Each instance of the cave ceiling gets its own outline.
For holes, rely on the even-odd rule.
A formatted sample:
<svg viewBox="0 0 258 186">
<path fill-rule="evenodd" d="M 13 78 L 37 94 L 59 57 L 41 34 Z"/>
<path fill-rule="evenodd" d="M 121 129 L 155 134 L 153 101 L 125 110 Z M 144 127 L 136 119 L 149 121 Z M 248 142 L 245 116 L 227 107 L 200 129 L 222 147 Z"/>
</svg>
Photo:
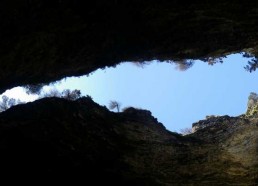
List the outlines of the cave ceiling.
<svg viewBox="0 0 258 186">
<path fill-rule="evenodd" d="M 64 77 L 88 74 L 96 69 L 115 65 L 124 61 L 141 61 L 157 59 L 162 61 L 169 60 L 196 59 L 204 59 L 210 57 L 218 57 L 247 50 L 256 54 L 256 50 L 258 38 L 258 2 L 248 0 L 242 1 L 202 0 L 198 1 L 174 0 L 146 1 L 132 0 L 128 1 L 108 0 L 96 0 L 91 2 L 80 0 L 3 0 L 0 4 L 0 92 L 18 85 L 45 83 L 58 80 Z"/>
</svg>

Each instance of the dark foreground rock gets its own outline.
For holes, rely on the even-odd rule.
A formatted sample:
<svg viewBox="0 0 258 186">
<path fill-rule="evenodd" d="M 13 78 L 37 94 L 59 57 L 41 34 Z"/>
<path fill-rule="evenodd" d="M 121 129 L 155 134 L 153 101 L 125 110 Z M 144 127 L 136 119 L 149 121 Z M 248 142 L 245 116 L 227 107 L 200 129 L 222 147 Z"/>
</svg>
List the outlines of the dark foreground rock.
<svg viewBox="0 0 258 186">
<path fill-rule="evenodd" d="M 121 113 L 114 113 L 95 103 L 90 98 L 83 98 L 73 102 L 55 98 L 48 98 L 24 105 L 14 107 L 0 114 L 0 169 L 3 178 L 10 176 L 17 179 L 21 178 L 27 180 L 35 179 L 45 181 L 49 181 L 53 179 L 60 182 L 79 181 L 87 185 L 96 185 L 101 183 L 117 185 L 225 185 L 253 185 L 258 182 L 258 149 L 258 126 L 255 120 L 249 121 L 235 118 L 234 123 L 226 122 L 204 128 L 191 135 L 183 136 L 166 130 L 164 126 L 153 117 L 149 111 L 130 108 Z"/>
</svg>

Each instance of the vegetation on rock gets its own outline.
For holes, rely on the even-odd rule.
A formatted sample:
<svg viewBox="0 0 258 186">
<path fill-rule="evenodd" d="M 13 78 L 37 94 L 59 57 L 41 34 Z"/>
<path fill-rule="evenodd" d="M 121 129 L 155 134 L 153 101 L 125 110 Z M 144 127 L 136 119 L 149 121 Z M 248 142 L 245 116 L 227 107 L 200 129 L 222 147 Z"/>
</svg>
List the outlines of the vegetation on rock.
<svg viewBox="0 0 258 186">
<path fill-rule="evenodd" d="M 121 103 L 120 103 L 116 101 L 110 101 L 109 105 L 109 109 L 113 110 L 114 109 L 118 110 L 116 111 L 119 112 L 120 112 Z"/>
<path fill-rule="evenodd" d="M 248 101 L 246 115 L 248 117 L 252 117 L 257 116 L 258 112 L 258 94 L 253 92 L 251 92 L 248 98 Z"/>
<path fill-rule="evenodd" d="M 21 104 L 23 104 L 25 103 L 19 100 L 20 99 L 9 98 L 8 96 L 4 95 L 0 98 L 2 98 L 2 101 L 0 103 L 0 112 L 2 112 L 12 107 L 13 106 Z"/>
</svg>

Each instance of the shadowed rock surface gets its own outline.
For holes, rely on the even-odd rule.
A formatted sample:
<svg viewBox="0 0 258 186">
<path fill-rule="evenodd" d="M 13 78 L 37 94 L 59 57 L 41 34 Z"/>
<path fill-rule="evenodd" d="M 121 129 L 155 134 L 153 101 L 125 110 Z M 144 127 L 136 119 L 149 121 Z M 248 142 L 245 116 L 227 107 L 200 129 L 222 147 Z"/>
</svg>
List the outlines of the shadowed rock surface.
<svg viewBox="0 0 258 186">
<path fill-rule="evenodd" d="M 51 178 L 61 181 L 74 180 L 97 184 L 101 182 L 123 185 L 253 185 L 258 183 L 257 156 L 258 146 L 256 118 L 244 119 L 240 117 L 202 121 L 208 126 L 188 136 L 182 136 L 168 131 L 147 111 L 130 108 L 123 113 L 112 113 L 88 99 L 81 99 L 75 102 L 59 99 L 45 99 L 36 102 L 14 107 L 0 114 L 0 159 L 1 179 L 10 176 L 14 181 L 20 177 L 27 180 L 33 178 L 47 181 Z M 246 51 L 257 56 L 258 26 L 258 2 L 251 0 L 215 0 L 188 1 L 182 0 L 138 1 L 97 0 L 91 3 L 79 0 L 1 0 L 0 5 L 0 92 L 15 86 L 51 82 L 67 76 L 77 76 L 87 74 L 97 69 L 115 65 L 123 61 L 166 60 L 201 59 L 214 58 L 241 51 Z"/>
<path fill-rule="evenodd" d="M 32 177 L 47 181 L 51 178 L 61 182 L 71 180 L 88 183 L 92 180 L 94 184 L 109 183 L 123 185 L 242 185 L 253 185 L 257 182 L 258 148 L 258 128 L 257 121 L 252 121 L 234 118 L 234 122 L 223 122 L 199 130 L 195 133 L 187 136 L 183 136 L 167 131 L 164 126 L 153 117 L 149 111 L 130 108 L 121 113 L 114 113 L 95 103 L 90 98 L 82 98 L 76 101 L 69 101 L 58 98 L 48 98 L 31 103 L 16 106 L 0 114 L 0 168 L 3 177 L 8 174 L 16 178 L 20 176 L 24 179 Z"/>
<path fill-rule="evenodd" d="M 213 1 L 209 0 L 193 1 L 179 0 L 143 1 L 133 0 L 127 1 L 107 0 L 98 0 L 90 2 L 81 0 L 2 0 L 0 4 L 0 92 L 18 85 L 32 84 L 50 82 L 69 76 L 77 76 L 87 74 L 97 69 L 115 65 L 123 61 L 138 61 L 158 59 L 163 60 L 204 59 L 211 57 L 215 58 L 244 50 L 256 54 L 258 35 L 257 21 L 258 17 L 258 2 L 251 0 L 231 0 L 227 1 L 221 0 Z"/>
</svg>

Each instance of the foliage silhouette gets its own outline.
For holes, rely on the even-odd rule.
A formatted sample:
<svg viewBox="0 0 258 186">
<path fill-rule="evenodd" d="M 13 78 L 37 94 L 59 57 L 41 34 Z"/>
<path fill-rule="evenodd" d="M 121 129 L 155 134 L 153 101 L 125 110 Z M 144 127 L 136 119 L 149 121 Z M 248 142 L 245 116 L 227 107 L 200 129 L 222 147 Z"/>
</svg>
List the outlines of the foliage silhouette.
<svg viewBox="0 0 258 186">
<path fill-rule="evenodd" d="M 0 101 L 0 112 L 2 112 L 12 107 L 13 106 L 20 104 L 21 104 L 25 103 L 23 102 L 18 99 L 17 100 L 13 98 L 9 98 L 8 96 L 4 95 L 0 98 L 2 98 L 2 101 Z"/>
<path fill-rule="evenodd" d="M 51 97 L 57 97 L 66 99 L 71 100 L 75 100 L 81 97 L 81 91 L 77 89 L 71 91 L 70 89 L 66 89 L 61 92 L 58 90 L 54 88 L 50 89 L 49 91 L 41 93 L 42 94 L 40 98 Z"/>
<path fill-rule="evenodd" d="M 24 86 L 24 88 L 27 94 L 40 94 L 42 90 L 43 86 L 47 85 L 42 83 L 40 84 L 32 84 Z"/>
<path fill-rule="evenodd" d="M 116 108 L 118 113 L 119 111 L 120 113 L 120 110 L 121 104 L 119 102 L 115 101 L 110 101 L 109 105 L 109 109 L 110 109 L 112 110 Z"/>
<path fill-rule="evenodd" d="M 180 129 L 180 133 L 183 135 L 187 135 L 193 133 L 192 128 L 182 128 L 184 129 Z"/>
<path fill-rule="evenodd" d="M 69 100 L 75 100 L 81 97 L 81 91 L 77 89 L 76 89 L 72 91 L 69 89 L 65 89 L 62 93 L 62 97 Z"/>
</svg>

